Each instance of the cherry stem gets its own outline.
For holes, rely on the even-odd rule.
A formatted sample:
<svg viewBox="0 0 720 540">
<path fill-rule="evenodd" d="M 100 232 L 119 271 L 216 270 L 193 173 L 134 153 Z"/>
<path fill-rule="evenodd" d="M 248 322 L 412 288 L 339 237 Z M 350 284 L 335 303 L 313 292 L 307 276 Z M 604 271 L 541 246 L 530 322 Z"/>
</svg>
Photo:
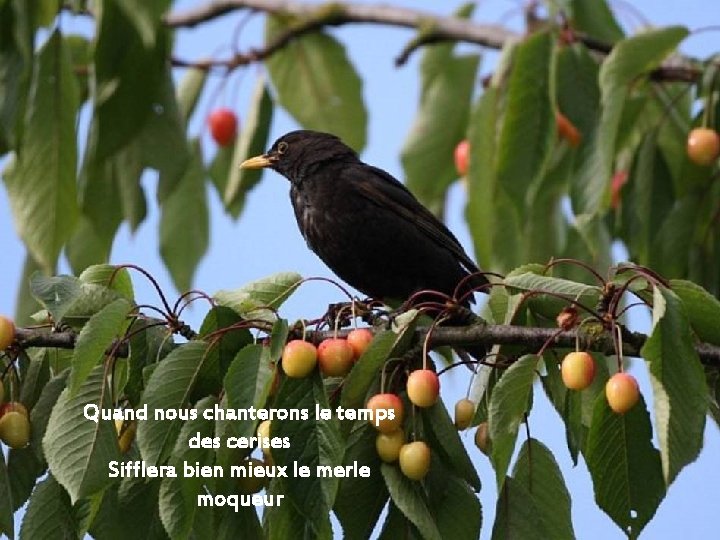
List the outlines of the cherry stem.
<svg viewBox="0 0 720 540">
<path fill-rule="evenodd" d="M 564 263 L 574 265 L 582 268 L 586 270 L 593 275 L 602 286 L 605 286 L 606 280 L 594 269 L 589 265 L 580 260 L 569 258 L 560 258 L 556 259 L 553 259 L 545 265 L 545 270 L 546 272 L 556 265 Z"/>
<path fill-rule="evenodd" d="M 127 263 L 125 264 L 117 265 L 111 277 L 110 282 L 111 283 L 115 275 L 119 270 L 124 268 L 128 269 L 132 269 L 144 275 L 151 283 L 155 289 L 165 308 L 168 318 L 173 313 L 162 290 L 154 277 L 147 271 L 138 265 Z"/>
</svg>

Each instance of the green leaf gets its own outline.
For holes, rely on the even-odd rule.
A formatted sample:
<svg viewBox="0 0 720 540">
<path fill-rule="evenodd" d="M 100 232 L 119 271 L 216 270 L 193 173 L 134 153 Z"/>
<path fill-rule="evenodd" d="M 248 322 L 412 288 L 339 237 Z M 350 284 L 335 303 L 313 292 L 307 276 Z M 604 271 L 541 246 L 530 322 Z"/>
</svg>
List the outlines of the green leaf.
<svg viewBox="0 0 720 540">
<path fill-rule="evenodd" d="M 30 254 L 26 254 L 20 279 L 17 288 L 15 303 L 16 308 L 14 320 L 17 326 L 25 326 L 31 323 L 31 316 L 37 312 L 41 308 L 40 304 L 31 292 L 30 287 L 31 276 L 40 272 L 40 267 L 34 260 Z"/>
<path fill-rule="evenodd" d="M 0 33 L 3 37 L 3 43 L 0 49 L 0 154 L 5 153 L 9 148 L 16 149 L 20 146 L 23 132 L 22 124 L 32 72 L 35 29 L 31 23 L 33 4 L 26 2 L 0 1 Z"/>
<path fill-rule="evenodd" d="M 616 44 L 600 69 L 599 78 L 601 93 L 601 116 L 599 125 L 592 141 L 592 154 L 586 161 L 576 177 L 574 200 L 576 214 L 595 214 L 609 205 L 609 185 L 624 106 L 632 88 L 638 78 L 646 75 L 663 61 L 687 35 L 688 29 L 676 26 L 645 32 L 623 40 Z"/>
<path fill-rule="evenodd" d="M 717 323 L 720 319 L 720 301 L 703 288 L 693 282 L 682 280 L 671 280 L 670 284 L 673 291 L 681 301 L 693 330 L 701 341 L 720 346 L 720 328 Z"/>
<path fill-rule="evenodd" d="M 629 538 L 636 538 L 653 516 L 665 494 L 665 486 L 659 452 L 652 445 L 652 429 L 648 413 L 643 399 L 624 415 L 618 415 L 611 410 L 603 391 L 598 397 L 595 403 L 592 422 L 586 446 L 585 456 L 588 468 L 592 477 L 596 502 Z"/>
<path fill-rule="evenodd" d="M 652 130 L 644 137 L 636 154 L 627 186 L 623 195 L 622 219 L 624 227 L 623 236 L 634 259 L 643 264 L 650 264 L 657 272 L 664 272 L 666 267 L 662 264 L 662 252 L 654 253 L 653 245 L 657 234 L 673 205 L 675 196 L 673 192 L 672 179 L 668 166 L 658 146 L 658 130 Z"/>
<path fill-rule="evenodd" d="M 231 327 L 241 322 L 242 318 L 229 308 L 221 306 L 215 306 L 207 313 L 198 334 L 205 340 L 214 343 L 208 352 L 207 358 L 198 377 L 195 388 L 191 397 L 191 402 L 197 401 L 203 397 L 212 394 L 218 395 L 223 390 L 223 380 L 226 376 L 227 372 L 237 353 L 246 345 L 253 341 L 253 337 L 247 329 L 243 328 Z"/>
<path fill-rule="evenodd" d="M 153 102 L 161 87 L 166 70 L 168 38 L 160 34 L 153 44 L 146 43 L 134 23 L 133 18 L 116 2 L 103 2 L 97 18 L 97 34 L 94 57 L 95 75 L 95 90 L 93 96 L 94 119 L 97 123 L 97 149 L 96 159 L 101 161 L 114 154 L 140 133 L 151 114 Z"/>
<path fill-rule="evenodd" d="M 142 398 L 143 403 L 148 408 L 148 421 L 138 422 L 137 441 L 143 459 L 149 464 L 162 464 L 169 455 L 175 445 L 182 423 L 179 412 L 189 406 L 188 400 L 198 376 L 208 358 L 208 344 L 200 341 L 194 341 L 178 347 L 160 362 L 148 380 Z M 171 420 L 155 419 L 155 411 L 161 409 L 178 411 L 178 417 Z"/>
<path fill-rule="evenodd" d="M 269 320 L 275 320 L 274 311 L 292 294 L 302 281 L 302 276 L 293 272 L 282 272 L 247 284 L 240 289 L 219 291 L 213 296 L 217 303 L 231 308 L 241 316 L 245 318 L 259 318 Z"/>
<path fill-rule="evenodd" d="M 0 534 L 5 533 L 10 540 L 14 539 L 13 500 L 10 482 L 6 466 L 4 453 L 0 452 Z"/>
<path fill-rule="evenodd" d="M 398 467 L 382 463 L 381 471 L 393 502 L 402 513 L 418 530 L 423 538 L 427 540 L 441 540 L 442 536 L 439 530 L 423 496 L 423 492 L 420 484 L 405 477 L 400 471 Z"/>
<path fill-rule="evenodd" d="M 93 315 L 81 331 L 76 342 L 73 357 L 73 364 L 68 383 L 70 397 L 74 397 L 96 365 L 100 364 L 104 358 L 113 341 L 121 336 L 127 326 L 126 318 L 134 307 L 124 299 L 118 299 L 104 307 L 101 311 Z"/>
<path fill-rule="evenodd" d="M 160 223 L 160 253 L 171 275 L 176 289 L 183 292 L 191 289 L 193 276 L 200 260 L 207 250 L 209 239 L 209 219 L 203 168 L 199 142 L 194 145 L 193 157 L 179 184 L 164 201 Z"/>
<path fill-rule="evenodd" d="M 264 536 L 267 540 L 277 540 L 298 539 L 309 540 L 313 539 L 324 540 L 332 538 L 332 530 L 327 530 L 324 537 L 320 537 L 312 529 L 309 522 L 301 515 L 293 504 L 283 504 L 276 506 L 266 508 L 263 514 Z M 237 537 L 236 533 L 228 538 L 233 539 Z"/>
<path fill-rule="evenodd" d="M 494 267 L 494 241 L 497 208 L 494 203 L 496 184 L 495 167 L 497 151 L 496 137 L 498 117 L 498 90 L 490 86 L 479 98 L 471 114 L 468 129 L 468 140 L 471 148 L 467 178 L 468 192 L 468 201 L 465 214 L 473 241 L 476 259 L 481 267 L 488 268 Z"/>
<path fill-rule="evenodd" d="M 702 208 L 707 201 L 706 195 L 702 192 L 692 192 L 686 196 L 676 199 L 673 206 L 666 214 L 661 227 L 656 233 L 649 251 L 650 258 L 649 263 L 654 268 L 662 268 L 663 275 L 672 276 L 686 276 L 689 270 L 690 251 L 693 245 L 687 240 L 693 238 L 702 222 Z"/>
<path fill-rule="evenodd" d="M 132 281 L 128 269 L 119 267 L 114 265 L 101 264 L 91 266 L 85 269 L 78 278 L 81 282 L 104 286 L 117 292 L 129 301 L 134 301 L 134 291 Z"/>
<path fill-rule="evenodd" d="M 516 48 L 508 88 L 506 108 L 499 141 L 497 163 L 497 184 L 508 196 L 517 212 L 523 211 L 528 188 L 540 172 L 547 153 L 550 147 L 551 133 L 554 128 L 554 121 L 550 98 L 550 65 L 552 46 L 552 37 L 547 31 L 530 36 Z"/>
<path fill-rule="evenodd" d="M 284 378 L 275 400 L 275 407 L 290 409 L 305 409 L 308 413 L 308 418 L 295 421 L 272 421 L 272 437 L 289 437 L 289 448 L 274 448 L 271 454 L 278 464 L 293 467 L 293 461 L 299 466 L 309 466 L 310 478 L 298 477 L 283 482 L 284 490 L 289 500 L 306 520 L 314 532 L 320 537 L 329 527 L 329 513 L 334 503 L 339 481 L 338 477 L 321 478 L 317 467 L 334 467 L 342 464 L 344 448 L 337 417 L 330 420 L 317 418 L 315 407 L 329 409 L 323 382 L 318 372 L 312 376 L 301 379 Z"/>
<path fill-rule="evenodd" d="M 268 144 L 268 138 L 273 116 L 273 102 L 268 90 L 264 77 L 260 77 L 257 82 L 245 123 L 234 151 L 226 187 L 221 195 L 225 207 L 233 217 L 237 218 L 244 204 L 246 194 L 259 182 L 262 175 L 262 169 L 241 169 L 240 164 L 248 158 L 264 153 Z"/>
<path fill-rule="evenodd" d="M 493 389 L 488 412 L 489 435 L 492 442 L 492 451 L 491 458 L 495 471 L 498 488 L 502 488 L 515 446 L 519 426 L 528 412 L 528 404 L 531 394 L 533 382 L 539 358 L 534 355 L 526 355 L 515 362 L 507 369 Z"/>
<path fill-rule="evenodd" d="M 682 468 L 696 459 L 702 447 L 708 402 L 704 371 L 694 346 L 689 321 L 681 301 L 673 291 L 655 286 L 653 297 L 653 329 L 640 353 L 648 363 L 653 389 L 656 426 L 660 447 L 664 478 L 667 486 L 671 484 Z"/>
<path fill-rule="evenodd" d="M 272 384 L 275 371 L 272 366 L 268 347 L 257 344 L 251 344 L 246 346 L 238 352 L 226 374 L 223 385 L 226 391 L 228 407 L 232 409 L 248 409 L 252 407 L 256 409 L 262 408 L 267 400 Z M 250 419 L 233 422 L 233 432 L 235 436 L 242 437 L 253 436 L 257 422 Z"/>
<path fill-rule="evenodd" d="M 537 274 L 533 272 L 525 272 L 525 273 L 509 276 L 504 280 L 505 286 L 525 292 L 534 291 L 541 291 L 560 295 L 591 305 L 598 300 L 601 292 L 600 286 L 592 286 L 560 278 L 542 275 Z"/>
<path fill-rule="evenodd" d="M 443 457 L 439 459 L 433 459 L 430 470 L 423 482 L 427 494 L 428 504 L 442 538 L 477 540 L 480 536 L 482 517 L 482 510 L 479 498 L 470 485 L 462 479 L 457 477 L 448 469 L 443 466 Z M 437 448 L 433 444 L 433 449 Z"/>
<path fill-rule="evenodd" d="M 142 163 L 159 171 L 160 177 L 157 198 L 163 205 L 176 188 L 181 185 L 188 168 L 192 167 L 193 147 L 187 143 L 186 129 L 177 101 L 173 75 L 168 62 L 164 67 L 162 79 L 150 107 L 150 114 L 139 135 L 131 140 L 129 148 L 132 149 L 133 155 L 139 154 Z M 127 182 L 133 180 L 136 186 L 139 182 L 139 177 L 132 172 Z M 118 172 L 123 173 L 121 168 Z"/>
<path fill-rule="evenodd" d="M 453 54 L 454 44 L 438 44 L 425 47 L 421 64 L 421 93 L 418 111 L 402 150 L 401 157 L 408 188 L 429 208 L 436 214 L 441 214 L 444 208 L 445 193 L 448 187 L 457 177 L 453 156 L 456 145 L 464 138 L 480 59 L 478 55 L 457 56 Z"/>
<path fill-rule="evenodd" d="M 580 44 L 570 46 L 556 47 L 554 56 L 552 84 L 558 110 L 564 114 L 576 127 L 583 136 L 579 150 L 581 154 L 585 152 L 588 135 L 596 129 L 599 114 L 600 92 L 598 81 L 599 64 L 586 47 Z"/>
<path fill-rule="evenodd" d="M 472 486 L 476 492 L 480 491 L 481 483 L 476 470 L 460 438 L 458 431 L 448 413 L 442 400 L 438 400 L 434 406 L 422 409 L 424 424 L 430 435 L 434 440 L 432 447 L 440 456 L 444 465 L 450 469 L 459 477 Z"/>
<path fill-rule="evenodd" d="M 543 524 L 543 529 L 547 534 L 547 538 L 571 540 L 575 538 L 571 517 L 571 498 L 562 476 L 560 469 L 551 451 L 539 441 L 531 438 L 524 443 L 520 450 L 514 467 L 513 476 L 516 485 L 520 484 L 526 489 Z"/>
<path fill-rule="evenodd" d="M 64 45 L 68 52 L 73 71 L 76 77 L 79 93 L 79 99 L 80 103 L 84 103 L 88 99 L 89 93 L 89 85 L 88 83 L 93 51 L 91 42 L 85 36 L 70 34 L 63 35 Z"/>
<path fill-rule="evenodd" d="M 177 92 L 177 101 L 180 114 L 187 124 L 195 110 L 196 106 L 204 88 L 208 77 L 208 70 L 198 68 L 190 67 L 186 71 L 178 85 Z"/>
<path fill-rule="evenodd" d="M 157 365 L 174 347 L 172 337 L 167 327 L 154 325 L 157 321 L 153 319 L 136 319 L 128 331 L 130 354 L 128 361 L 128 368 L 127 379 L 123 391 L 125 396 L 134 406 L 140 402 L 140 396 L 144 388 L 146 368 Z"/>
<path fill-rule="evenodd" d="M 503 484 L 502 490 L 498 496 L 496 508 L 496 516 L 492 532 L 492 540 L 503 540 L 507 538 L 516 538 L 526 540 L 545 540 L 551 537 L 545 529 L 545 525 L 532 497 L 525 485 L 511 477 L 507 477 Z"/>
<path fill-rule="evenodd" d="M 39 50 L 28 98 L 28 104 L 24 121 L 25 130 L 22 149 L 10 170 L 4 175 L 16 228 L 32 256 L 48 275 L 54 271 L 59 253 L 71 234 L 79 214 L 76 191 L 76 168 L 77 152 L 75 128 L 76 115 L 79 104 L 77 86 L 60 33 L 55 31 Z"/>
<path fill-rule="evenodd" d="M 69 374 L 69 370 L 64 370 L 52 378 L 48 382 L 42 389 L 40 396 L 30 412 L 31 434 L 30 446 L 36 454 L 38 460 L 44 463 L 45 459 L 44 451 L 42 447 L 42 443 L 52 411 L 61 394 L 65 388 L 67 379 Z"/>
<path fill-rule="evenodd" d="M 68 492 L 73 502 L 100 491 L 112 482 L 108 475 L 108 463 L 112 460 L 119 460 L 120 456 L 114 422 L 101 420 L 96 423 L 85 418 L 83 412 L 86 405 L 93 405 L 99 408 L 111 408 L 110 398 L 105 378 L 105 366 L 102 364 L 95 367 L 79 389 L 75 396 L 71 397 L 69 387 L 63 391 L 53 408 L 43 440 L 43 446 L 50 470 L 57 480 Z"/>
<path fill-rule="evenodd" d="M 34 450 L 30 446 L 22 449 L 11 449 L 8 455 L 7 466 L 11 491 L 12 495 L 11 499 L 13 510 L 16 511 L 25 504 L 31 493 L 37 483 L 39 477 L 43 475 L 47 472 L 47 466 L 42 461 L 38 459 Z"/>
<path fill-rule="evenodd" d="M 346 55 L 344 47 L 332 37 L 319 31 L 293 39 L 266 60 L 266 65 L 277 94 L 277 100 L 304 128 L 332 133 L 338 136 L 347 144 L 359 153 L 366 144 L 367 115 L 362 96 L 362 82 Z M 278 15 L 267 16 L 266 31 L 266 42 L 270 43 L 280 35 L 292 28 L 295 22 Z"/>
<path fill-rule="evenodd" d="M 78 279 L 70 276 L 66 276 L 46 277 L 36 271 L 30 278 L 30 288 L 32 295 L 48 310 L 54 321 L 60 321 L 73 304 L 81 295 L 81 288 Z"/>
<path fill-rule="evenodd" d="M 580 30 L 593 37 L 611 44 L 623 38 L 623 32 L 620 26 L 616 20 L 610 8 L 605 0 L 570 0 L 572 13 L 571 24 L 574 29 Z"/>
<path fill-rule="evenodd" d="M 388 498 L 388 492 L 380 472 L 381 462 L 375 447 L 376 430 L 367 423 L 355 426 L 349 437 L 346 448 L 343 464 L 347 466 L 356 462 L 370 467 L 371 476 L 367 478 L 353 476 L 341 478 L 333 509 L 343 529 L 343 537 L 347 540 L 358 540 L 368 538 L 374 529 Z"/>
<path fill-rule="evenodd" d="M 50 475 L 36 486 L 31 497 L 25 514 L 23 518 L 20 533 L 20 538 L 76 538 L 78 525 L 75 518 L 70 498 L 67 493 L 54 477 Z"/>
<path fill-rule="evenodd" d="M 162 0 L 151 2 L 146 2 L 142 0 L 115 0 L 119 6 L 133 22 L 133 23 L 142 36 L 144 41 L 150 45 L 156 40 L 156 32 L 162 17 L 171 5 L 171 0 Z"/>
<path fill-rule="evenodd" d="M 159 496 L 159 508 L 160 518 L 169 536 L 174 539 L 184 539 L 190 536 L 193 523 L 199 513 L 208 513 L 211 509 L 199 507 L 197 496 L 206 493 L 206 487 L 212 491 L 214 479 L 195 476 L 186 478 L 181 472 L 177 478 L 168 477 L 161 480 Z M 169 464 L 175 467 L 176 471 L 182 471 L 185 463 L 193 465 L 210 466 L 214 464 L 214 451 L 210 448 L 190 448 L 188 441 L 199 433 L 201 438 L 214 436 L 215 422 L 204 418 L 203 411 L 213 408 L 218 402 L 212 395 L 198 402 L 194 409 L 197 413 L 197 418 L 186 422 L 182 428 L 174 449 L 170 457 Z"/>
</svg>

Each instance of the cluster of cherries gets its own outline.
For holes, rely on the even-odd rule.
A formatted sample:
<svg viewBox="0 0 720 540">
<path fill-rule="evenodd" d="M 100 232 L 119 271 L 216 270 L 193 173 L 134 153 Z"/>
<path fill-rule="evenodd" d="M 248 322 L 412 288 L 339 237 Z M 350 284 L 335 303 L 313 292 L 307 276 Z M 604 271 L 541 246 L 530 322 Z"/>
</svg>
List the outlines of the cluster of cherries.
<svg viewBox="0 0 720 540">
<path fill-rule="evenodd" d="M 611 409 L 618 414 L 623 414 L 631 409 L 639 401 L 639 389 L 637 381 L 634 376 L 621 371 L 610 377 L 605 387 L 606 398 Z M 566 355 L 561 364 L 561 376 L 566 387 L 572 390 L 584 390 L 592 384 L 595 374 L 595 364 L 592 356 L 586 352 L 576 351 Z"/>
<path fill-rule="evenodd" d="M 10 401 L 3 404 L 5 393 L 5 389 L 2 378 L 0 381 L 0 440 L 11 448 L 16 449 L 25 447 L 29 443 L 31 429 L 28 411 L 24 405 L 18 401 Z M 13 321 L 3 316 L 0 316 L 0 351 L 7 349 L 13 342 L 15 338 L 15 327 Z"/>
</svg>

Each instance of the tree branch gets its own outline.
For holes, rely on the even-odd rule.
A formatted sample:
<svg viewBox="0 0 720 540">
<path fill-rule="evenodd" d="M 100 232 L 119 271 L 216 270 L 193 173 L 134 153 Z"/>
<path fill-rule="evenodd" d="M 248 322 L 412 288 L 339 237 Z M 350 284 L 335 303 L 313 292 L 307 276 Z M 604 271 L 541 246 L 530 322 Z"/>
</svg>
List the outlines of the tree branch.
<svg viewBox="0 0 720 540">
<path fill-rule="evenodd" d="M 429 345 L 433 347 L 448 345 L 461 347 L 480 344 L 489 346 L 499 344 L 521 346 L 525 354 L 537 353 L 548 341 L 551 347 L 574 348 L 578 339 L 578 331 L 559 331 L 555 328 L 551 328 L 477 324 L 472 326 L 438 327 L 433 329 Z M 72 331 L 54 332 L 44 328 L 17 328 L 16 333 L 16 342 L 21 348 L 42 347 L 72 349 L 75 345 L 76 334 Z M 579 338 L 582 349 L 610 355 L 615 353 L 612 336 L 608 333 L 590 336 L 580 331 Z M 623 333 L 623 356 L 639 357 L 641 349 L 648 337 L 642 333 L 627 332 Z M 695 348 L 702 363 L 709 366 L 720 368 L 720 347 L 705 343 L 698 343 Z M 306 337 L 309 341 L 319 342 L 327 338 L 338 336 L 344 337 L 350 330 L 308 331 Z M 420 343 L 428 332 L 428 328 L 423 327 L 416 330 L 416 338 Z M 117 356 L 124 357 L 129 353 L 125 347 L 116 352 Z"/>
<path fill-rule="evenodd" d="M 500 49 L 511 40 L 520 40 L 523 35 L 499 25 L 483 24 L 454 17 L 443 17 L 425 11 L 386 5 L 353 4 L 344 2 L 319 4 L 280 0 L 213 0 L 205 4 L 182 12 L 169 13 L 165 18 L 165 24 L 171 28 L 190 28 L 236 10 L 248 10 L 273 14 L 287 14 L 299 18 L 298 23 L 263 48 L 253 49 L 245 53 L 237 53 L 231 59 L 193 62 L 174 58 L 173 64 L 177 66 L 190 66 L 202 69 L 218 67 L 230 69 L 266 59 L 296 38 L 327 26 L 365 23 L 413 29 L 422 32 L 421 38 L 412 40 L 397 56 L 396 64 L 401 66 L 420 45 L 448 41 L 469 43 L 492 49 Z M 690 66 L 667 65 L 659 67 L 650 73 L 651 80 L 658 81 L 696 82 L 702 72 Z M 582 34 L 574 34 L 570 30 L 570 37 L 598 53 L 607 54 L 613 49 L 611 45 Z"/>
</svg>

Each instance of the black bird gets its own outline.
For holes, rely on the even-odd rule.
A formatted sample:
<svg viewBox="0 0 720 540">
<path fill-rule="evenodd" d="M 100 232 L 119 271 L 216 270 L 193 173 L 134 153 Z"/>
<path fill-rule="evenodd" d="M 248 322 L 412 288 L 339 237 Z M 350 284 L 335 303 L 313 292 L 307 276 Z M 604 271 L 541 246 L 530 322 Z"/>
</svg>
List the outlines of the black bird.
<svg viewBox="0 0 720 540">
<path fill-rule="evenodd" d="M 336 275 L 362 293 L 376 300 L 389 301 L 405 301 L 418 291 L 428 289 L 452 295 L 463 278 L 479 271 L 450 230 L 417 200 L 405 186 L 387 172 L 362 162 L 354 151 L 334 135 L 306 130 L 298 130 L 286 134 L 277 140 L 266 154 L 248 159 L 240 165 L 245 169 L 271 168 L 287 178 L 291 183 L 290 196 L 299 228 L 308 245 Z M 459 295 L 488 282 L 479 274 L 466 281 Z M 441 300 L 429 295 L 422 300 Z M 470 294 L 465 306 L 473 301 Z"/>
</svg>

